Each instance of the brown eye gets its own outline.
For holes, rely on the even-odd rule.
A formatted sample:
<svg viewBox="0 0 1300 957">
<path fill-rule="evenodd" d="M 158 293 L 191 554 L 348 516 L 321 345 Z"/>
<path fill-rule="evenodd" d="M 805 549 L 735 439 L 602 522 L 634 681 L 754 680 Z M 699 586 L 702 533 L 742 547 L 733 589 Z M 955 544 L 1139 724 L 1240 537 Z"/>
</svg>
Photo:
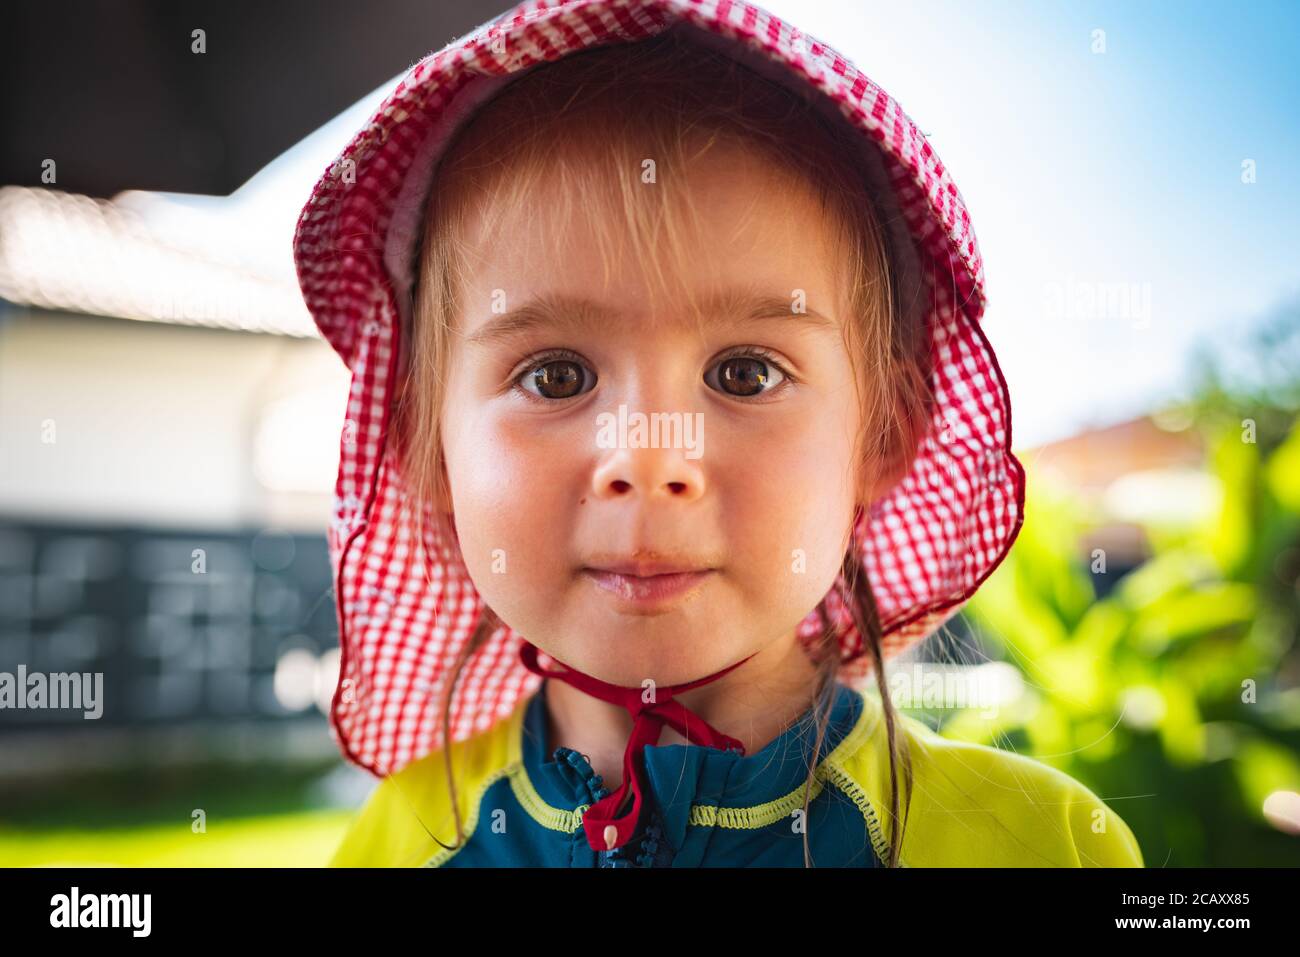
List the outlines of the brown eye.
<svg viewBox="0 0 1300 957">
<path fill-rule="evenodd" d="M 558 359 L 545 362 L 526 373 L 521 380 L 521 384 L 525 389 L 546 399 L 566 399 L 584 391 L 583 386 L 586 371 L 579 363 L 566 359 Z"/>
<path fill-rule="evenodd" d="M 717 388 L 727 394 L 742 398 L 753 397 L 772 390 L 784 377 L 774 364 L 754 356 L 741 355 L 725 359 L 716 366 L 718 383 Z"/>
</svg>

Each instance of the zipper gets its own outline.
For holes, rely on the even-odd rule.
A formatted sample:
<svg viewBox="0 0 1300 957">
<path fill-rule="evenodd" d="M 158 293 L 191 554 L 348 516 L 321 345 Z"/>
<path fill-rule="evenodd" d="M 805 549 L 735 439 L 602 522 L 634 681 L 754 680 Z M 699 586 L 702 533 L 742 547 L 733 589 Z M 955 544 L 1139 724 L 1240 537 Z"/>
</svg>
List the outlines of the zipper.
<svg viewBox="0 0 1300 957">
<path fill-rule="evenodd" d="M 613 850 L 596 852 L 596 866 L 603 868 L 645 868 L 670 866 L 674 854 L 665 838 L 663 822 L 658 809 L 650 805 L 646 827 L 638 830 L 626 844 Z M 554 751 L 554 759 L 569 767 L 577 776 L 586 795 L 580 795 L 589 806 L 604 798 L 611 792 L 603 786 L 602 777 L 595 773 L 586 756 L 572 749 L 561 746 Z M 576 834 L 578 839 L 585 841 L 585 835 L 580 829 Z M 643 817 L 647 816 L 643 809 Z"/>
</svg>

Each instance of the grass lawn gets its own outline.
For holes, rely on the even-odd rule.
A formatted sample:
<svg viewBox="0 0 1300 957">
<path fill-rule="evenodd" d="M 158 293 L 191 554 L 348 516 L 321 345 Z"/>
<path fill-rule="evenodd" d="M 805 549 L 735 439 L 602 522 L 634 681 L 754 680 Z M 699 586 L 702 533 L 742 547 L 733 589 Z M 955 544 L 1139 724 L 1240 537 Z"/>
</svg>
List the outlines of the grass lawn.
<svg viewBox="0 0 1300 957">
<path fill-rule="evenodd" d="M 205 833 L 192 833 L 189 823 L 104 829 L 48 828 L 29 830 L 0 825 L 0 866 L 47 866 L 204 867 L 251 866 L 319 867 L 327 863 L 354 811 L 318 810 L 299 813 L 240 818 L 224 821 L 208 820 Z"/>
<path fill-rule="evenodd" d="M 146 773 L 140 770 L 82 778 L 69 778 L 20 791 L 9 789 L 0 798 L 0 866 L 104 866 L 201 867 L 254 866 L 317 867 L 326 865 L 361 801 L 348 799 L 354 807 L 340 807 L 338 798 L 323 793 L 319 782 L 333 766 L 288 770 L 272 767 L 230 769 L 220 767 Z M 191 822 L 202 816 L 205 830 L 195 834 Z"/>
</svg>

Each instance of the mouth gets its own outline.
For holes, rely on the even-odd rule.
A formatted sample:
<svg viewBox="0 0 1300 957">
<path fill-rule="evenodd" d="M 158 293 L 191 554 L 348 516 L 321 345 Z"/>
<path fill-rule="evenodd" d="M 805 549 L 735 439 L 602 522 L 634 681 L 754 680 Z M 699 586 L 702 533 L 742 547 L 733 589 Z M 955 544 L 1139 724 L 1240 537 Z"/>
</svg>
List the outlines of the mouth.
<svg viewBox="0 0 1300 957">
<path fill-rule="evenodd" d="M 654 605 L 682 597 L 694 591 L 717 572 L 715 568 L 679 566 L 650 563 L 635 564 L 631 563 L 599 567 L 583 567 L 580 573 L 591 579 L 597 586 L 623 600 L 638 605 Z"/>
</svg>

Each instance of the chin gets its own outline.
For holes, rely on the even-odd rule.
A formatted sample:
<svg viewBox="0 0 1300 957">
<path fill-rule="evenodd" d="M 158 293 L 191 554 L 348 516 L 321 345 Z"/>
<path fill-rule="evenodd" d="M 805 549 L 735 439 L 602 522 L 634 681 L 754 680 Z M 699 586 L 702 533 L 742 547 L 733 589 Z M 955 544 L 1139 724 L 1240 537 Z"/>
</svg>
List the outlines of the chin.
<svg viewBox="0 0 1300 957">
<path fill-rule="evenodd" d="M 663 685 L 681 684 L 711 674 L 758 649 L 743 646 L 741 635 L 758 633 L 751 630 L 730 635 L 711 621 L 688 620 L 677 616 L 632 619 L 605 614 L 576 622 L 547 645 L 537 644 L 564 662 L 603 681 L 627 687 L 640 685 L 648 677 Z M 583 635 L 575 641 L 572 635 Z"/>
</svg>

